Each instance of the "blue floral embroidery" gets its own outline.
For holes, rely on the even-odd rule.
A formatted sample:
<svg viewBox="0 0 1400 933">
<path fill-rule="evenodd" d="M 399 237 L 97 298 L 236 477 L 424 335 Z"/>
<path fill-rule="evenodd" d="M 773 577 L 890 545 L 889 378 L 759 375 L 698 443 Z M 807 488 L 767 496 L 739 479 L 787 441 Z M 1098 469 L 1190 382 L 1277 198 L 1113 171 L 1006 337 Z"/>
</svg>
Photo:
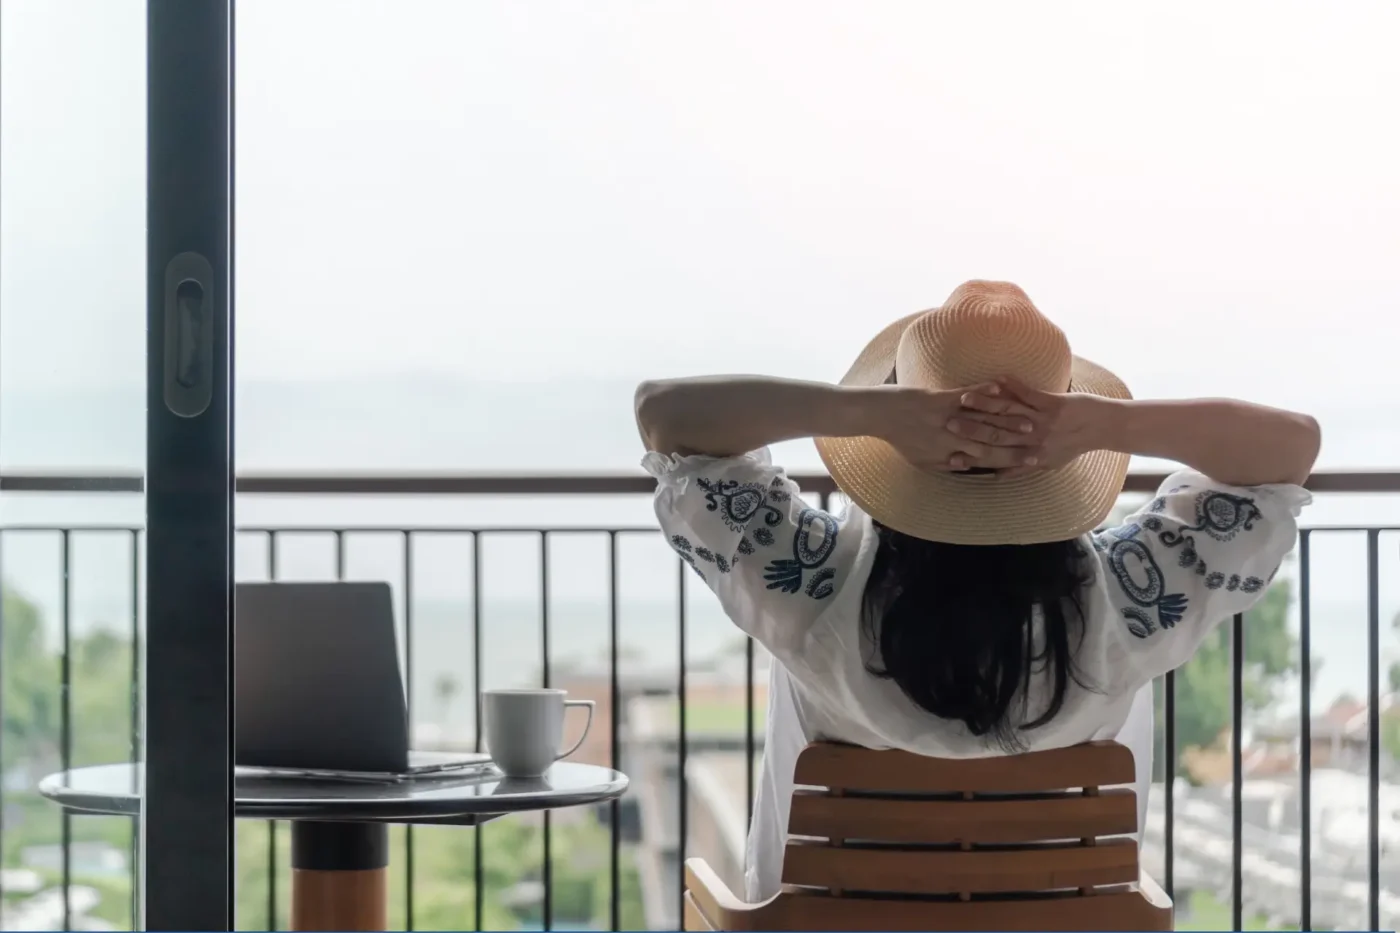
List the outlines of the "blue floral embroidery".
<svg viewBox="0 0 1400 933">
<path fill-rule="evenodd" d="M 1262 513 L 1252 499 L 1218 491 L 1205 491 L 1198 495 L 1195 502 L 1196 524 L 1181 528 L 1180 532 L 1164 531 L 1158 537 L 1170 548 L 1182 542 L 1189 532 L 1203 532 L 1218 541 L 1229 542 L 1240 532 L 1253 530 L 1255 521 L 1260 518 Z"/>
<path fill-rule="evenodd" d="M 783 516 L 781 511 L 769 503 L 769 499 L 779 502 L 785 501 L 783 491 L 755 483 L 741 483 L 735 480 L 713 481 L 701 478 L 696 481 L 704 491 L 708 511 L 717 512 L 727 527 L 734 531 L 743 532 L 750 521 L 762 512 L 764 524 L 771 527 L 781 523 Z"/>
<path fill-rule="evenodd" d="M 1130 524 L 1100 536 L 1096 541 L 1107 554 L 1109 566 L 1124 593 L 1136 606 L 1122 609 L 1130 631 L 1138 637 L 1146 638 L 1159 628 L 1172 628 L 1184 615 L 1189 601 L 1184 593 L 1167 593 L 1165 577 L 1148 547 L 1136 537 L 1143 530 L 1139 524 Z M 1156 626 L 1147 610 L 1156 610 Z"/>
<path fill-rule="evenodd" d="M 1186 595 L 1165 593 L 1165 577 L 1152 554 L 1138 536 L 1144 530 L 1156 534 L 1161 544 L 1169 548 L 1181 548 L 1177 555 L 1177 565 L 1203 578 L 1206 589 L 1257 593 L 1273 580 L 1273 573 L 1268 580 L 1211 570 L 1198 551 L 1193 533 L 1203 533 L 1218 541 L 1228 542 L 1241 532 L 1252 530 L 1261 513 L 1252 499 L 1218 491 L 1207 490 L 1197 495 L 1195 502 L 1196 522 L 1172 531 L 1158 515 L 1166 510 L 1167 498 L 1160 495 L 1149 504 L 1140 523 L 1101 533 L 1092 538 L 1096 549 L 1107 554 L 1109 566 L 1125 594 L 1136 605 L 1122 609 L 1129 631 L 1137 637 L 1146 638 L 1160 629 L 1170 628 L 1183 617 L 1188 601 Z M 1191 487 L 1184 485 L 1169 490 L 1169 494 L 1181 492 Z M 1152 619 L 1149 609 L 1156 609 L 1157 621 Z"/>
<path fill-rule="evenodd" d="M 719 554 L 713 552 L 707 548 L 700 547 L 695 549 L 694 553 L 696 557 L 708 563 L 714 564 L 721 573 L 729 573 L 732 568 L 732 561 Z"/>
<path fill-rule="evenodd" d="M 677 534 L 670 537 L 669 542 L 680 558 L 688 564 L 703 581 L 705 576 L 696 563 L 695 550 L 690 542 L 685 536 Z"/>
<path fill-rule="evenodd" d="M 831 568 L 822 568 L 813 575 L 805 588 L 806 594 L 811 598 L 820 600 L 829 596 L 835 591 L 832 582 L 836 574 L 835 570 Z"/>
<path fill-rule="evenodd" d="M 1126 620 L 1129 631 L 1138 638 L 1146 638 L 1154 633 L 1157 629 L 1149 614 L 1141 609 L 1134 607 L 1123 608 L 1122 613 Z"/>
<path fill-rule="evenodd" d="M 1226 584 L 1226 575 L 1209 570 L 1205 560 L 1199 555 L 1192 532 L 1202 532 L 1219 541 L 1228 542 L 1239 532 L 1252 530 L 1256 519 L 1261 517 L 1260 511 L 1251 499 L 1215 491 L 1206 491 L 1198 495 L 1195 503 L 1196 523 L 1176 531 L 1153 528 L 1162 544 L 1168 547 L 1183 547 L 1178 556 L 1178 565 L 1183 568 L 1193 568 L 1198 576 L 1204 576 L 1207 589 L 1218 589 Z M 1254 587 L 1244 592 L 1255 592 L 1265 584 L 1250 576 L 1243 585 Z M 1234 591 L 1242 586 L 1236 575 L 1234 585 L 1226 586 L 1227 591 Z"/>
<path fill-rule="evenodd" d="M 765 569 L 764 577 L 768 582 L 768 589 L 794 594 L 802 590 L 804 571 L 820 569 L 833 552 L 837 541 L 838 524 L 834 518 L 815 509 L 805 508 L 799 513 L 793 537 L 793 558 L 773 560 Z M 835 573 L 828 568 L 813 575 L 807 586 L 807 595 L 816 600 L 830 596 L 834 589 L 830 581 Z M 820 537 L 814 541 L 813 533 L 820 524 Z"/>
<path fill-rule="evenodd" d="M 731 573 L 740 560 L 776 543 L 774 528 L 784 523 L 788 512 L 778 506 L 791 504 L 795 498 L 780 476 L 767 486 L 730 480 L 696 479 L 704 493 L 707 511 L 715 512 L 726 527 L 741 534 L 731 558 L 709 548 L 696 546 L 681 534 L 670 537 L 671 547 L 705 580 L 699 562 L 709 563 L 721 573 Z M 805 592 L 812 599 L 823 600 L 834 593 L 835 569 L 823 566 L 829 559 L 836 545 L 838 522 L 829 515 L 811 508 L 803 508 L 797 517 L 792 546 L 792 557 L 773 560 L 763 570 L 768 589 L 791 593 Z M 754 522 L 761 515 L 762 522 Z"/>
</svg>

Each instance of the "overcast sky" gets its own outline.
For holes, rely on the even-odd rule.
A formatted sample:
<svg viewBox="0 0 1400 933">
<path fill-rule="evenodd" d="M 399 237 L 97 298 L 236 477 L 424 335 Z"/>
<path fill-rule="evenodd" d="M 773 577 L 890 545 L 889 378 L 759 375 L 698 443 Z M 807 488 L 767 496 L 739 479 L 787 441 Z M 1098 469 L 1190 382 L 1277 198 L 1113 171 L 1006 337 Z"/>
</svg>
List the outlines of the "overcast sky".
<svg viewBox="0 0 1400 933">
<path fill-rule="evenodd" d="M 890 319 L 938 302 L 967 277 L 1011 278 L 1067 330 L 1078 352 L 1116 367 L 1139 395 L 1233 393 L 1286 403 L 1340 406 L 1400 390 L 1394 347 L 1400 332 L 1400 54 L 1400 4 L 1377 2 L 968 3 L 780 0 L 721 2 L 239 0 L 237 36 L 237 359 L 241 380 L 344 378 L 389 381 L 406 371 L 484 380 L 621 379 L 718 369 L 839 378 L 863 340 Z M 133 0 L 4 0 L 0 170 L 0 389 L 139 384 L 144 350 L 144 4 Z"/>
</svg>

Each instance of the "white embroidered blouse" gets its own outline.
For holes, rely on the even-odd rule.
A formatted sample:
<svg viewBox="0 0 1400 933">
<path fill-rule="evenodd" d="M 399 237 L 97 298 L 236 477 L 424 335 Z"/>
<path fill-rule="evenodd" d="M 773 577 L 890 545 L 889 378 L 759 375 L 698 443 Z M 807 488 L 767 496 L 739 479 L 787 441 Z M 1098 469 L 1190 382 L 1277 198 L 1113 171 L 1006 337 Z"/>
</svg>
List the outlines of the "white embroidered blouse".
<svg viewBox="0 0 1400 933">
<path fill-rule="evenodd" d="M 998 753 L 958 723 L 938 718 L 913 705 L 893 682 L 867 673 L 872 646 L 862 632 L 859 610 L 878 541 L 870 518 L 853 505 L 837 518 L 809 505 L 793 482 L 762 452 L 726 459 L 648 454 L 642 465 L 659 480 L 654 509 L 669 543 L 717 595 L 729 619 L 772 653 L 765 751 L 746 854 L 746 895 L 752 902 L 777 894 L 795 759 L 807 742 L 824 739 L 941 757 L 974 757 Z M 1312 497 L 1298 485 L 1230 488 L 1189 470 L 1170 475 L 1155 498 L 1120 525 L 1085 537 L 1093 575 L 1083 599 L 1086 631 L 1075 661 L 1088 690 L 1071 682 L 1061 710 L 1050 723 L 1022 734 L 1030 750 L 1115 738 L 1134 750 L 1140 825 L 1145 821 L 1153 742 L 1152 679 L 1183 664 L 1217 624 L 1260 599 L 1296 538 L 1296 516 Z M 1044 710 L 1045 682 L 1033 682 L 1027 709 Z"/>
</svg>

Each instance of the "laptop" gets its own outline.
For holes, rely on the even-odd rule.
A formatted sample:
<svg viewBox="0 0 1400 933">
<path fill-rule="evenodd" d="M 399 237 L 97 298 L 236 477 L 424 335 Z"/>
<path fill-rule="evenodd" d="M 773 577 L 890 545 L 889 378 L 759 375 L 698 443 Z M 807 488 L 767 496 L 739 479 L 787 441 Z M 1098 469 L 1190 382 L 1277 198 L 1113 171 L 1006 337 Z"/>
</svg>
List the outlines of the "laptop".
<svg viewBox="0 0 1400 933">
<path fill-rule="evenodd" d="M 408 717 L 398 657 L 390 586 L 377 582 L 341 582 L 333 583 L 240 583 L 235 587 L 235 762 L 238 767 L 289 776 L 351 780 L 390 781 L 430 775 L 494 772 L 487 754 L 410 751 Z"/>
</svg>

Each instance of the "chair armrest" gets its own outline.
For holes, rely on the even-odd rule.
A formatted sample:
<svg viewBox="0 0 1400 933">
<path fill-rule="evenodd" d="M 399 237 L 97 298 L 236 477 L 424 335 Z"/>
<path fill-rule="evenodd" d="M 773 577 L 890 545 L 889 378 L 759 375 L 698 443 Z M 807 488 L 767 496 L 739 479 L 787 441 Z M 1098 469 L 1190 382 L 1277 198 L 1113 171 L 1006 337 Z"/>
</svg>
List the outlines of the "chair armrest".
<svg viewBox="0 0 1400 933">
<path fill-rule="evenodd" d="M 1174 906 L 1172 900 L 1146 871 L 1140 871 L 1139 890 L 1144 897 L 1155 908 L 1165 910 L 1172 910 Z"/>
<path fill-rule="evenodd" d="M 735 896 L 703 858 L 691 858 L 684 862 L 685 885 L 697 908 L 712 928 L 718 930 L 730 929 L 728 922 L 735 913 L 746 912 L 750 906 Z"/>
</svg>

